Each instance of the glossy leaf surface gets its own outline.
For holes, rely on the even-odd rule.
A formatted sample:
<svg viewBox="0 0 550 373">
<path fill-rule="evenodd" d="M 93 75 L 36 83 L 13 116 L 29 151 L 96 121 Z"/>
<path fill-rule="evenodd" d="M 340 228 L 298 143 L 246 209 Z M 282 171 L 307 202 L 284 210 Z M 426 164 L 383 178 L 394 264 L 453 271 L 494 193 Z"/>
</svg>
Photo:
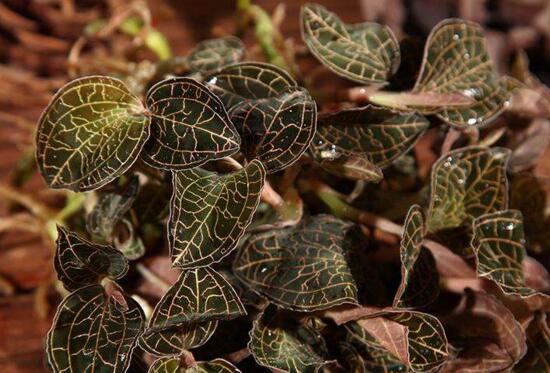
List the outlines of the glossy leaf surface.
<svg viewBox="0 0 550 373">
<path fill-rule="evenodd" d="M 148 325 L 147 334 L 188 324 L 221 319 L 230 319 L 247 313 L 234 290 L 221 274 L 207 267 L 202 267 L 182 272 L 176 283 L 172 286 L 155 307 Z"/>
<path fill-rule="evenodd" d="M 523 270 L 523 263 L 526 253 L 524 245 L 525 239 L 521 212 L 514 210 L 506 210 L 480 216 L 473 222 L 473 232 L 472 246 L 476 256 L 477 272 L 478 276 L 490 279 L 498 285 L 505 293 L 526 296 L 533 295 L 536 291 L 525 286 L 525 282 Z"/>
<path fill-rule="evenodd" d="M 389 27 L 374 23 L 365 23 L 353 25 L 347 25 L 340 20 L 338 16 L 320 5 L 308 4 L 302 7 L 301 16 L 302 37 L 312 54 L 321 62 L 337 74 L 360 83 L 384 83 L 399 65 L 400 57 L 399 45 L 393 33 Z"/>
<path fill-rule="evenodd" d="M 175 326 L 167 329 L 145 333 L 139 340 L 140 347 L 147 352 L 157 356 L 168 356 L 179 355 L 185 350 L 202 346 L 212 337 L 218 325 L 218 321 L 214 320 L 195 323 L 191 323 L 179 326 Z"/>
<path fill-rule="evenodd" d="M 240 62 L 244 57 L 245 51 L 243 43 L 237 38 L 232 36 L 206 40 L 197 44 L 186 59 L 189 70 L 193 73 L 206 73 L 224 66 Z"/>
<path fill-rule="evenodd" d="M 305 89 L 297 87 L 290 87 L 279 95 L 268 98 L 246 101 L 234 107 L 231 111 L 230 115 L 242 138 L 242 148 L 248 159 L 260 159 L 270 174 L 285 168 L 297 160 L 307 148 L 315 133 L 316 123 L 316 104 Z"/>
<path fill-rule="evenodd" d="M 280 307 L 303 311 L 326 309 L 340 304 L 357 302 L 357 288 L 348 265 L 347 256 L 357 243 L 349 236 L 353 235 L 354 225 L 328 215 L 318 215 L 309 219 L 303 220 L 298 226 L 255 235 L 249 239 L 248 244 L 243 246 L 238 253 L 233 266 L 234 272 L 238 278 L 246 283 L 254 290 L 267 297 Z"/>
<path fill-rule="evenodd" d="M 405 220 L 404 227 L 404 231 L 400 247 L 401 269 L 401 282 L 394 298 L 393 306 L 397 308 L 422 307 L 430 303 L 436 298 L 439 293 L 439 275 L 436 268 L 435 260 L 432 253 L 427 249 L 422 247 L 425 231 L 424 217 L 421 208 L 417 205 L 413 205 L 410 209 Z"/>
<path fill-rule="evenodd" d="M 260 196 L 265 180 L 265 170 L 260 161 L 252 161 L 244 169 L 225 175 L 221 175 L 198 168 L 174 173 L 173 182 L 173 195 L 171 203 L 171 213 L 168 226 L 169 234 L 170 253 L 173 265 L 184 268 L 189 268 L 208 265 L 219 261 L 233 250 L 249 224 L 260 200 Z"/>
<path fill-rule="evenodd" d="M 168 170 L 178 170 L 196 167 L 210 160 L 219 159 L 229 156 L 237 152 L 240 146 L 240 138 L 229 118 L 220 99 L 211 92 L 202 84 L 193 79 L 180 77 L 162 81 L 153 86 L 147 93 L 147 107 L 151 114 L 152 122 L 151 137 L 145 148 L 144 160 L 151 166 Z"/>
<path fill-rule="evenodd" d="M 237 368 L 227 361 L 222 359 L 216 359 L 211 361 L 199 362 L 198 361 L 196 367 L 185 369 L 180 366 L 180 359 L 176 357 L 169 357 L 165 358 L 159 359 L 153 363 L 149 369 L 148 373 L 237 373 L 241 372 Z"/>
<path fill-rule="evenodd" d="M 383 168 L 389 165 L 400 156 L 408 152 L 428 127 L 430 123 L 423 116 L 411 113 L 403 113 L 369 105 L 362 108 L 344 110 L 331 114 L 319 116 L 317 132 L 311 146 L 315 160 L 334 159 L 350 154 L 359 157 L 364 158 L 376 167 Z"/>
<path fill-rule="evenodd" d="M 131 298 L 124 296 L 124 305 L 117 303 L 121 300 L 109 297 L 101 285 L 91 285 L 79 289 L 68 296 L 62 301 L 54 318 L 52 329 L 48 333 L 46 339 L 46 347 L 48 363 L 54 372 L 125 372 L 131 360 L 130 356 L 144 325 L 144 315 L 139 305 Z"/>
<path fill-rule="evenodd" d="M 109 239 L 115 226 L 122 218 L 131 207 L 136 198 L 139 191 L 139 178 L 135 174 L 130 180 L 122 193 L 103 193 L 99 195 L 97 203 L 86 217 L 86 229 L 91 235 L 105 240 Z"/>
<path fill-rule="evenodd" d="M 430 205 L 427 222 L 428 231 L 444 234 L 451 233 L 464 234 L 471 226 L 473 220 L 481 215 L 507 209 L 507 201 L 508 185 L 506 177 L 506 167 L 510 154 L 508 149 L 495 147 L 491 148 L 473 146 L 455 150 L 441 157 L 432 167 Z"/>
<path fill-rule="evenodd" d="M 51 101 L 39 120 L 37 135 L 37 159 L 40 172 L 50 187 L 70 189 L 76 191 L 86 191 L 98 188 L 106 184 L 129 169 L 139 154 L 148 135 L 149 118 L 144 114 L 145 110 L 139 98 L 133 95 L 121 80 L 100 76 L 90 76 L 73 81 L 61 88 Z"/>
<path fill-rule="evenodd" d="M 448 93 L 459 92 L 476 99 L 475 105 L 463 107 L 443 107 L 437 114 L 441 119 L 451 124 L 461 127 L 486 124 L 496 117 L 504 108 L 509 96 L 504 84 L 495 71 L 487 49 L 486 40 L 482 28 L 478 24 L 458 19 L 449 19 L 441 22 L 433 29 L 426 43 L 422 67 L 413 92 L 420 93 L 432 92 L 439 93 Z M 437 110 L 436 108 L 428 108 L 427 112 Z"/>
<path fill-rule="evenodd" d="M 125 275 L 128 270 L 128 265 L 127 261 L 122 254 L 112 246 L 99 245 L 83 239 L 62 227 L 58 226 L 57 248 L 54 263 L 57 274 L 59 279 L 68 290 L 75 290 L 83 286 L 99 283 L 103 277 L 108 277 L 114 279 L 118 279 Z"/>
<path fill-rule="evenodd" d="M 220 97 L 228 109 L 240 102 L 278 96 L 288 88 L 296 86 L 295 80 L 285 71 L 271 64 L 256 62 L 245 62 L 227 66 L 208 76 L 204 80 L 207 87 L 214 93 Z"/>
<path fill-rule="evenodd" d="M 327 358 L 328 353 L 322 336 L 313 329 L 288 318 L 283 314 L 277 312 L 276 307 L 270 305 L 257 318 L 253 324 L 253 328 L 250 334 L 250 341 L 248 347 L 258 364 L 273 369 L 279 369 L 285 372 L 294 373 L 315 373 L 323 366 L 328 363 Z"/>
</svg>

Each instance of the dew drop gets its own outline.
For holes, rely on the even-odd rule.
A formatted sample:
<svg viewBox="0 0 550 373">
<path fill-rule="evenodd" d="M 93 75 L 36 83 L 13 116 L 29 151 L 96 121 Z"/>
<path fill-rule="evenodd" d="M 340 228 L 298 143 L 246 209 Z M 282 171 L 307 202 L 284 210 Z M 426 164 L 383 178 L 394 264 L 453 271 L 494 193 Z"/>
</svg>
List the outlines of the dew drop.
<svg viewBox="0 0 550 373">
<path fill-rule="evenodd" d="M 453 40 L 459 40 L 460 39 L 460 35 L 458 34 L 454 34 L 453 36 Z"/>
<path fill-rule="evenodd" d="M 260 270 L 261 273 L 265 273 L 267 271 L 267 267 L 265 266 L 263 266 Z"/>
<path fill-rule="evenodd" d="M 462 56 L 466 59 L 469 59 L 470 58 L 470 54 L 469 53 L 466 53 Z"/>
<path fill-rule="evenodd" d="M 470 125 L 475 125 L 478 121 L 478 119 L 476 118 L 469 118 L 467 122 L 469 126 Z"/>
<path fill-rule="evenodd" d="M 514 229 L 515 227 L 516 226 L 512 223 L 508 223 L 506 226 L 506 229 L 510 231 Z"/>
</svg>

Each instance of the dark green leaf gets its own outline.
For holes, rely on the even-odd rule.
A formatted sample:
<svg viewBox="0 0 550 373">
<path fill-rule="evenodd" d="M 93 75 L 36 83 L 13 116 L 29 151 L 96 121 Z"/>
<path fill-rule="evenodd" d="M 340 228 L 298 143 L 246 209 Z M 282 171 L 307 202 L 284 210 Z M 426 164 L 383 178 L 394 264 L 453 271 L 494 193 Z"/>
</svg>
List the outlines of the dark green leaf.
<svg viewBox="0 0 550 373">
<path fill-rule="evenodd" d="M 413 205 L 410 209 L 405 220 L 403 237 L 402 237 L 400 249 L 401 265 L 401 282 L 394 299 L 393 306 L 396 308 L 407 308 L 422 307 L 432 303 L 439 293 L 439 275 L 436 268 L 435 260 L 432 253 L 427 249 L 422 247 L 425 231 L 424 218 L 421 208 L 417 205 Z"/>
<path fill-rule="evenodd" d="M 171 356 L 180 354 L 187 349 L 200 347 L 206 343 L 213 335 L 218 325 L 218 320 L 195 323 L 191 323 L 179 326 L 175 326 L 168 329 L 154 332 L 146 333 L 139 339 L 139 345 L 147 352 L 159 356 Z"/>
<path fill-rule="evenodd" d="M 525 284 L 522 264 L 526 254 L 524 244 L 523 218 L 520 211 L 514 210 L 507 210 L 483 215 L 474 220 L 472 246 L 476 256 L 477 272 L 478 276 L 490 279 L 498 285 L 505 293 L 523 296 L 529 296 L 537 293 L 533 289 L 526 287 Z"/>
<path fill-rule="evenodd" d="M 191 52 L 186 59 L 189 70 L 193 73 L 205 73 L 225 66 L 239 62 L 244 58 L 245 51 L 243 43 L 237 38 L 232 36 L 218 38 L 203 41 L 197 44 L 195 48 Z"/>
<path fill-rule="evenodd" d="M 128 170 L 137 158 L 148 135 L 149 118 L 145 115 L 145 109 L 138 97 L 134 96 L 123 83 L 117 79 L 99 76 L 91 76 L 73 81 L 61 88 L 51 101 L 39 120 L 37 135 L 37 157 L 39 169 L 49 186 L 53 188 L 65 188 L 77 191 L 86 191 L 101 187 Z"/>
<path fill-rule="evenodd" d="M 154 167 L 170 170 L 178 170 L 196 167 L 210 160 L 219 159 L 229 156 L 237 152 L 240 146 L 240 139 L 220 99 L 213 94 L 202 84 L 193 79 L 180 77 L 162 81 L 153 86 L 147 93 L 147 107 L 152 118 L 152 130 L 151 137 L 145 148 L 144 161 Z"/>
<path fill-rule="evenodd" d="M 402 113 L 369 105 L 362 108 L 344 110 L 331 114 L 319 116 L 317 132 L 312 143 L 311 149 L 316 160 L 336 160 L 340 157 L 350 155 L 362 158 L 371 163 L 376 167 L 383 168 L 388 166 L 399 157 L 409 151 L 428 127 L 429 123 L 423 116 L 410 113 Z"/>
<path fill-rule="evenodd" d="M 210 361 L 202 362 L 198 362 L 195 367 L 186 369 L 180 366 L 180 361 L 179 357 L 169 357 L 156 360 L 149 369 L 148 373 L 240 373 L 240 370 L 227 361 L 222 359 L 217 359 Z"/>
<path fill-rule="evenodd" d="M 478 24 L 458 19 L 449 19 L 441 22 L 433 29 L 426 43 L 423 64 L 413 91 L 415 93 L 450 93 L 459 92 L 477 100 L 474 105 L 462 107 L 444 107 L 436 114 L 443 120 L 458 127 L 478 126 L 486 124 L 496 117 L 504 108 L 509 98 L 509 92 L 495 71 L 489 55 L 483 30 Z M 422 109 L 431 112 L 439 110 L 433 107 Z"/>
<path fill-rule="evenodd" d="M 109 277 L 113 279 L 118 279 L 125 275 L 128 270 L 128 263 L 124 256 L 117 250 L 110 246 L 99 245 L 85 240 L 75 234 L 68 231 L 62 227 L 58 226 L 57 248 L 54 262 L 56 271 L 59 279 L 65 286 L 69 290 L 74 290 L 87 285 L 99 283 L 103 277 Z"/>
<path fill-rule="evenodd" d="M 103 240 L 110 240 L 114 228 L 130 208 L 137 197 L 139 190 L 139 178 L 135 175 L 133 175 L 122 193 L 115 193 L 113 192 L 103 193 L 99 195 L 97 203 L 86 217 L 86 228 L 90 234 Z"/>
<path fill-rule="evenodd" d="M 537 313 L 529 325 L 526 332 L 528 349 L 526 354 L 520 362 L 514 368 L 514 373 L 547 372 L 550 366 L 550 330 L 547 323 L 545 313 Z"/>
<path fill-rule="evenodd" d="M 171 213 L 168 226 L 169 234 L 170 253 L 173 265 L 184 268 L 189 268 L 208 265 L 219 261 L 233 250 L 249 224 L 258 205 L 265 178 L 265 169 L 260 161 L 252 161 L 244 169 L 225 175 L 221 175 L 198 168 L 174 173 L 173 182 L 173 195 L 171 203 Z"/>
<path fill-rule="evenodd" d="M 506 167 L 510 154 L 508 149 L 496 147 L 492 148 L 487 148 L 479 146 L 472 146 L 455 150 L 441 157 L 433 166 L 431 178 L 431 186 L 430 205 L 427 222 L 428 231 L 438 233 L 438 235 L 455 235 L 454 241 L 458 242 L 456 235 L 465 235 L 470 236 L 468 232 L 474 219 L 482 215 L 502 210 L 507 208 L 507 188 Z M 466 250 L 467 254 L 471 252 L 468 238 L 465 242 L 465 246 L 456 250 Z"/>
<path fill-rule="evenodd" d="M 297 85 L 294 79 L 282 69 L 270 64 L 255 62 L 245 62 L 225 67 L 208 76 L 204 80 L 206 85 L 214 93 L 220 97 L 228 109 L 240 102 L 277 96 L 284 92 L 288 87 L 292 87 Z"/>
<path fill-rule="evenodd" d="M 119 293 L 116 297 L 107 295 L 102 285 L 90 285 L 73 292 L 62 301 L 54 318 L 52 327 L 46 336 L 46 347 L 48 363 L 54 372 L 125 372 L 131 360 L 131 354 L 137 339 L 142 330 L 145 318 L 141 309 L 136 301 Z"/>
<path fill-rule="evenodd" d="M 245 309 L 234 290 L 222 275 L 207 267 L 202 267 L 182 272 L 177 282 L 172 286 L 155 307 L 146 331 L 139 343 L 148 350 L 159 355 L 166 354 L 168 350 L 178 354 L 183 350 L 199 346 L 207 341 L 215 330 L 218 319 L 229 319 L 246 314 Z"/>
<path fill-rule="evenodd" d="M 308 327 L 288 318 L 283 313 L 277 313 L 276 307 L 270 305 L 263 311 L 253 323 L 253 328 L 250 334 L 250 341 L 248 347 L 258 364 L 269 368 L 291 373 L 314 373 L 330 361 L 327 360 L 328 353 L 322 336 L 312 328 Z"/>
<path fill-rule="evenodd" d="M 353 225 L 328 215 L 319 215 L 312 218 L 305 219 L 296 227 L 272 231 L 253 236 L 246 245 L 241 248 L 236 257 L 233 268 L 235 275 L 257 292 L 267 297 L 279 306 L 300 311 L 309 311 L 325 309 L 344 303 L 357 304 L 357 288 L 348 265 L 347 256 L 356 244 L 349 236 L 353 234 L 355 230 Z"/>
<path fill-rule="evenodd" d="M 413 311 L 381 310 L 355 322 L 345 324 L 346 329 L 351 335 L 351 341 L 357 343 L 364 343 L 369 353 L 373 354 L 377 350 L 385 349 L 389 354 L 374 355 L 380 359 L 374 361 L 377 365 L 390 366 L 397 371 L 399 365 L 395 359 L 399 360 L 413 371 L 418 372 L 427 372 L 437 369 L 450 357 L 449 347 L 443 327 L 438 319 L 429 314 Z"/>
<path fill-rule="evenodd" d="M 230 113 L 231 118 L 241 134 L 242 140 L 242 149 L 248 159 L 256 158 L 262 161 L 270 174 L 285 168 L 297 160 L 307 148 L 315 132 L 316 124 L 316 104 L 305 89 L 297 87 L 290 87 L 278 95 L 268 98 L 246 101 L 233 107 Z"/>
<path fill-rule="evenodd" d="M 312 54 L 321 62 L 339 75 L 360 83 L 384 83 L 397 68 L 400 61 L 400 54 L 398 41 L 389 27 L 369 22 L 353 25 L 346 25 L 336 15 L 320 5 L 308 4 L 302 7 L 301 14 L 302 37 Z"/>
</svg>

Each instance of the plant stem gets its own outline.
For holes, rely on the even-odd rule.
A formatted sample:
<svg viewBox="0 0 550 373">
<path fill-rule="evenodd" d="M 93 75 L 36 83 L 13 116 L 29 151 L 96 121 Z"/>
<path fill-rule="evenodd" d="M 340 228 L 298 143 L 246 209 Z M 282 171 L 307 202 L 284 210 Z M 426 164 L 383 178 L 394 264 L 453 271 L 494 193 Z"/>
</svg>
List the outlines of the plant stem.
<svg viewBox="0 0 550 373">
<path fill-rule="evenodd" d="M 4 184 L 0 184 L 0 196 L 8 200 L 16 203 L 28 209 L 32 213 L 36 216 L 45 221 L 52 219 L 55 215 L 54 211 L 48 207 L 27 194 L 8 185 Z"/>
</svg>

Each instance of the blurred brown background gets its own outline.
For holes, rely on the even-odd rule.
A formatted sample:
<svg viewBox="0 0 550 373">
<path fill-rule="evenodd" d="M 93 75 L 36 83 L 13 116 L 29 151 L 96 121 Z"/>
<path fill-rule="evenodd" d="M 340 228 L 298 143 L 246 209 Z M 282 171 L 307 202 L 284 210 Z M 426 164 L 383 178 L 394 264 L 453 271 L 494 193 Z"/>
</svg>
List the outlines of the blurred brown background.
<svg viewBox="0 0 550 373">
<path fill-rule="evenodd" d="M 10 181 L 20 160 L 25 156 L 32 162 L 33 129 L 38 117 L 54 91 L 69 79 L 67 58 L 72 45 L 76 42 L 85 26 L 96 19 L 109 16 L 110 8 L 124 5 L 124 1 L 25 0 L 1 0 L 0 8 L 0 182 L 6 183 Z M 447 17 L 461 17 L 482 23 L 488 30 L 489 45 L 494 59 L 501 73 L 505 73 L 516 51 L 526 49 L 530 57 L 532 70 L 544 81 L 548 76 L 550 29 L 550 2 L 543 0 L 339 0 L 316 0 L 350 23 L 368 20 L 389 24 L 400 39 L 407 35 L 424 37 L 437 22 Z M 50 325 L 51 311 L 47 312 L 52 274 L 51 251 L 37 230 L 34 234 L 30 228 L 12 230 L 19 224 L 24 225 L 25 216 L 17 215 L 19 211 L 8 210 L 6 199 L 0 196 L 0 372 L 45 372 L 43 364 L 43 338 Z M 151 10 L 153 24 L 168 38 L 174 55 L 184 55 L 200 40 L 235 31 L 235 0 L 151 0 L 148 4 Z M 258 4 L 271 14 L 284 11 L 281 31 L 285 37 L 292 38 L 300 46 L 299 10 L 303 0 L 256 0 Z M 35 175 L 24 187 L 28 195 L 55 200 L 55 193 L 43 195 L 45 188 L 40 178 Z M 248 33 L 245 38 L 248 44 L 254 37 Z"/>
</svg>

